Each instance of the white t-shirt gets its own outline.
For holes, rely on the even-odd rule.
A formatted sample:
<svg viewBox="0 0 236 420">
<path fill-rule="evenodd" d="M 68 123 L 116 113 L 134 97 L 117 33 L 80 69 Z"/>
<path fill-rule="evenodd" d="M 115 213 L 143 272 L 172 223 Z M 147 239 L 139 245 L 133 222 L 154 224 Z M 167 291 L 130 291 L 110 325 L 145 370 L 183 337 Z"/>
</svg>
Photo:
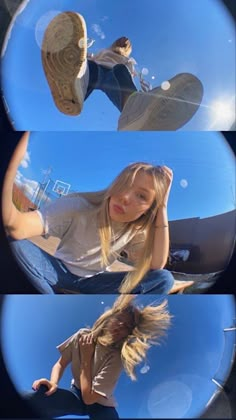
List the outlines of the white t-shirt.
<svg viewBox="0 0 236 420">
<path fill-rule="evenodd" d="M 105 347 L 98 343 L 97 342 L 92 365 L 92 390 L 101 395 L 101 396 L 97 402 L 105 406 L 118 406 L 113 395 L 114 389 L 116 385 L 123 368 L 121 359 L 120 350 L 109 346 Z M 73 378 L 72 382 L 77 388 L 81 389 L 80 382 L 80 366 L 81 362 L 79 344 L 78 340 L 82 333 L 89 333 L 91 330 L 83 328 L 78 331 L 61 344 L 57 346 L 57 348 L 66 360 L 67 362 L 71 363 L 71 367 Z"/>
<path fill-rule="evenodd" d="M 103 49 L 96 54 L 92 54 L 94 55 L 87 57 L 91 60 L 96 62 L 96 63 L 108 68 L 111 68 L 118 64 L 123 64 L 127 67 L 133 77 L 134 76 L 136 75 L 135 66 L 137 63 L 134 58 L 130 57 L 126 57 L 115 52 L 109 48 L 105 49 Z"/>
<path fill-rule="evenodd" d="M 110 266 L 118 257 L 122 251 L 126 251 L 127 257 L 133 261 L 138 257 L 138 252 L 143 246 L 144 235 L 140 234 L 133 235 L 129 232 L 120 236 L 119 231 L 115 232 L 115 238 L 111 246 L 111 253 L 108 266 L 101 266 L 101 250 L 100 239 L 98 231 L 96 208 L 92 205 L 83 197 L 76 193 L 58 199 L 38 211 L 42 221 L 46 237 L 50 236 L 59 237 L 61 240 L 54 256 L 63 262 L 70 272 L 80 277 L 89 277 L 104 271 L 110 271 Z"/>
</svg>

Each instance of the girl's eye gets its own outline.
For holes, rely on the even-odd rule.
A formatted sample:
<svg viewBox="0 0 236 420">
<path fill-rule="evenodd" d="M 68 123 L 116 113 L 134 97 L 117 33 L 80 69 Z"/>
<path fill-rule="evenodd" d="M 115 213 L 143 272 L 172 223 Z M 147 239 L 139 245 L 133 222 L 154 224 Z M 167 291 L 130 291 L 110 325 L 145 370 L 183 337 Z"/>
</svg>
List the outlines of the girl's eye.
<svg viewBox="0 0 236 420">
<path fill-rule="evenodd" d="M 141 193 L 137 193 L 137 197 L 142 200 L 145 200 L 146 202 L 146 196 Z"/>
</svg>

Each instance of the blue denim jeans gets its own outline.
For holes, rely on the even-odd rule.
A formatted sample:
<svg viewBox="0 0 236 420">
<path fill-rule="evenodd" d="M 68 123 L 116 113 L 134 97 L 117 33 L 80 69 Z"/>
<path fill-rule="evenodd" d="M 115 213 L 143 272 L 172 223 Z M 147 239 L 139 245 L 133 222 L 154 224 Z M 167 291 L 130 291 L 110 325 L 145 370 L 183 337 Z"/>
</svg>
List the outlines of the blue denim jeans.
<svg viewBox="0 0 236 420">
<path fill-rule="evenodd" d="M 132 77 L 129 71 L 125 65 L 121 64 L 116 65 L 110 69 L 96 63 L 88 59 L 89 73 L 89 84 L 87 89 L 87 93 L 84 99 L 87 99 L 94 89 L 102 90 L 108 97 L 117 108 L 121 112 L 127 99 L 134 92 L 138 90 L 133 82 Z"/>
<path fill-rule="evenodd" d="M 36 412 L 44 417 L 50 418 L 68 415 L 88 416 L 92 420 L 108 420 L 119 419 L 118 413 L 114 407 L 107 407 L 97 403 L 89 405 L 86 405 L 83 401 L 81 392 L 76 386 L 72 385 L 70 390 L 58 388 L 57 391 L 50 396 L 46 396 L 45 393 L 48 389 L 45 385 L 41 385 L 39 390 L 22 393 L 24 400 L 28 402 Z"/>
<path fill-rule="evenodd" d="M 10 239 L 9 242 L 13 253 L 20 267 L 36 289 L 43 294 L 48 294 L 59 293 L 64 290 L 70 293 L 99 294 L 114 294 L 119 293 L 118 289 L 127 272 L 104 272 L 96 274 L 91 277 L 79 277 L 71 273 L 65 266 L 62 261 L 47 253 L 37 246 L 28 240 L 14 240 Z M 161 269 L 159 270 L 150 270 L 145 276 L 138 286 L 130 292 L 136 294 L 145 294 L 149 293 L 156 294 L 167 294 L 174 284 L 174 278 L 169 270 Z"/>
</svg>

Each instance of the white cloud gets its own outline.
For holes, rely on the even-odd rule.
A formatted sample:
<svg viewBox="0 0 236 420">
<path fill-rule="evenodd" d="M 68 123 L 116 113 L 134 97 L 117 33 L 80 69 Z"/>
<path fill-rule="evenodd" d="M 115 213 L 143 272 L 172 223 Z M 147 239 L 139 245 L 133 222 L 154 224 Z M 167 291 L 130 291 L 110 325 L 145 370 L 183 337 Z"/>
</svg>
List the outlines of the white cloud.
<svg viewBox="0 0 236 420">
<path fill-rule="evenodd" d="M 95 23 L 93 24 L 92 25 L 92 29 L 97 35 L 100 39 L 104 39 L 106 38 L 105 34 L 102 30 L 100 25 Z"/>
<path fill-rule="evenodd" d="M 22 173 L 18 170 L 16 174 L 15 180 L 15 184 L 20 188 L 29 199 L 35 201 L 36 196 L 38 195 L 37 201 L 40 201 L 41 205 L 44 203 L 47 203 L 51 201 L 51 198 L 43 191 L 39 192 L 40 183 L 34 180 L 26 178 L 22 175 Z"/>
<path fill-rule="evenodd" d="M 15 180 L 16 185 L 21 189 L 22 189 L 29 199 L 33 199 L 32 198 L 39 186 L 39 184 L 37 181 L 25 178 L 20 171 L 17 171 L 16 175 Z"/>
<path fill-rule="evenodd" d="M 26 153 L 20 164 L 20 166 L 24 167 L 22 168 L 27 168 L 29 166 L 30 162 L 30 156 L 28 151 L 26 151 Z"/>
</svg>

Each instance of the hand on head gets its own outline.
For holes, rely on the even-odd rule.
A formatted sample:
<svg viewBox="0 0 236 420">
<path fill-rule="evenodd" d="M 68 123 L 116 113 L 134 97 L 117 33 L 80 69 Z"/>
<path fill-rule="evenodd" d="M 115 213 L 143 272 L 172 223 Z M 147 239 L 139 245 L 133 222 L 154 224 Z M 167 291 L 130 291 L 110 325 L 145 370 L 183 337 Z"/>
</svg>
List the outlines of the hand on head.
<svg viewBox="0 0 236 420">
<path fill-rule="evenodd" d="M 163 202 L 163 206 L 166 206 L 168 201 L 169 195 L 171 188 L 173 180 L 173 170 L 166 166 L 162 166 L 161 168 L 165 175 L 167 182 L 166 192 L 165 193 Z"/>
<path fill-rule="evenodd" d="M 80 336 L 79 341 L 80 350 L 81 356 L 83 359 L 91 359 L 94 353 L 95 349 L 95 343 L 93 335 L 91 333 L 89 334 L 84 334 Z"/>
</svg>

